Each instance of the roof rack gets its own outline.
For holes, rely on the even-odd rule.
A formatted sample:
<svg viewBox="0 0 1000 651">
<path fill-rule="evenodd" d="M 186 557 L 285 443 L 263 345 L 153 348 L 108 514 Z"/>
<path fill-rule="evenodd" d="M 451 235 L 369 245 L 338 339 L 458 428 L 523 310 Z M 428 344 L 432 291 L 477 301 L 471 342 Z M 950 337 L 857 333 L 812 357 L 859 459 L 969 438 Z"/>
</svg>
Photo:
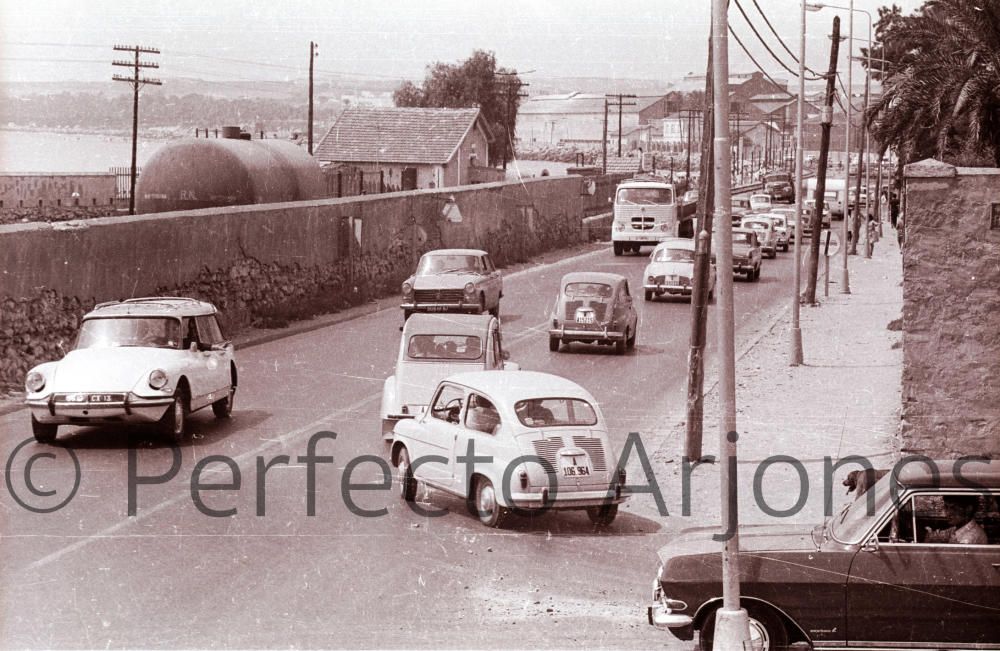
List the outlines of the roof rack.
<svg viewBox="0 0 1000 651">
<path fill-rule="evenodd" d="M 188 297 L 164 296 L 158 297 L 148 297 L 124 299 L 103 302 L 96 304 L 94 309 L 98 309 L 114 305 L 132 304 L 157 303 L 167 301 L 181 301 L 193 303 L 200 303 L 200 300 Z"/>
</svg>

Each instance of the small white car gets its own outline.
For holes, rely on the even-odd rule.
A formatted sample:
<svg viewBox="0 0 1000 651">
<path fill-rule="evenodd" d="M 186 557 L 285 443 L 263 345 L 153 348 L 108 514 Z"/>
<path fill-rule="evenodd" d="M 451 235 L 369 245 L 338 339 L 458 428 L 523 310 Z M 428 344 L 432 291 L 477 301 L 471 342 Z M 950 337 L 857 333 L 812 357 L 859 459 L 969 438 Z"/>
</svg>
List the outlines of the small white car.
<svg viewBox="0 0 1000 651">
<path fill-rule="evenodd" d="M 644 282 L 644 298 L 647 302 L 665 294 L 692 297 L 693 287 L 696 242 L 687 238 L 674 238 L 658 245 L 650 255 L 650 260 L 643 274 Z M 716 281 L 716 272 L 715 257 L 713 253 L 710 258 L 708 299 L 713 298 Z"/>
<path fill-rule="evenodd" d="M 764 217 L 770 219 L 774 228 L 776 236 L 776 247 L 781 250 L 787 252 L 789 249 L 789 244 L 790 238 L 787 223 L 787 218 L 783 215 L 773 211 L 754 216 L 759 217 Z"/>
<path fill-rule="evenodd" d="M 755 231 L 761 247 L 762 254 L 775 259 L 778 245 L 777 242 L 777 235 L 772 222 L 769 218 L 761 215 L 755 215 L 744 218 L 741 222 L 741 228 Z"/>
<path fill-rule="evenodd" d="M 380 410 L 383 438 L 391 439 L 394 426 L 400 420 L 417 416 L 424 411 L 436 386 L 442 379 L 456 373 L 480 370 L 519 370 L 518 364 L 507 361 L 510 355 L 502 346 L 499 320 L 491 315 L 447 314 L 414 314 L 405 322 L 395 371 L 384 383 Z"/>
<path fill-rule="evenodd" d="M 766 194 L 752 194 L 750 197 L 750 207 L 752 212 L 767 212 L 771 210 L 773 206 L 770 195 Z"/>
<path fill-rule="evenodd" d="M 402 284 L 402 307 L 405 321 L 415 312 L 437 312 L 478 313 L 488 312 L 494 316 L 499 316 L 500 300 L 503 295 L 501 274 L 495 267 L 488 253 L 478 249 L 440 249 L 427 252 L 420 258 L 415 273 Z"/>
<path fill-rule="evenodd" d="M 780 215 L 785 218 L 785 224 L 788 236 L 787 238 L 789 243 L 794 243 L 795 239 L 794 235 L 795 231 L 795 227 L 796 211 L 794 207 L 788 208 L 783 208 L 777 207 L 770 210 L 771 214 Z"/>
<path fill-rule="evenodd" d="M 485 371 L 452 375 L 436 387 L 428 411 L 415 418 L 397 422 L 390 452 L 401 496 L 405 501 L 414 501 L 419 483 L 464 498 L 471 512 L 489 527 L 500 527 L 511 510 L 585 509 L 593 524 L 611 525 L 625 496 L 626 475 L 608 435 L 608 427 L 592 395 L 580 386 L 559 376 L 536 372 L 500 373 Z M 491 457 L 488 461 L 465 462 L 466 456 Z"/>
<path fill-rule="evenodd" d="M 75 346 L 62 360 L 40 364 L 27 373 L 25 384 L 34 437 L 40 442 L 50 443 L 55 440 L 59 425 L 106 425 L 128 423 L 157 423 L 173 443 L 181 442 L 185 434 L 188 414 L 210 405 L 217 418 L 227 418 L 231 415 L 237 382 L 237 374 L 232 343 L 223 336 L 214 305 L 193 299 L 173 297 L 150 297 L 99 304 L 84 317 Z"/>
</svg>

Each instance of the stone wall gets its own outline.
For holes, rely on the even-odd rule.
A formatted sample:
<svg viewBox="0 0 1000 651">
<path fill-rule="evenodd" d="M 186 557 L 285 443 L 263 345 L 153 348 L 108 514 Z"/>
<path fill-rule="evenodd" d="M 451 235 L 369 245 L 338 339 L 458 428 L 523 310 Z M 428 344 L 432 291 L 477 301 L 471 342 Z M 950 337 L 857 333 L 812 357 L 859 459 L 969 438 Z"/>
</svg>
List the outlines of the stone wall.
<svg viewBox="0 0 1000 651">
<path fill-rule="evenodd" d="M 116 193 L 116 176 L 109 173 L 73 174 L 23 173 L 21 174 L 0 174 L 0 210 L 7 210 L 46 207 L 88 207 L 113 206 Z"/>
<path fill-rule="evenodd" d="M 903 451 L 944 459 L 969 454 L 984 454 L 1000 460 L 1000 169 L 958 168 L 931 160 L 905 166 L 905 210 L 903 343 L 904 347 L 902 432 Z"/>
<path fill-rule="evenodd" d="M 27 369 L 42 361 L 59 358 L 70 345 L 81 316 L 98 301 L 147 295 L 185 295 L 209 300 L 221 308 L 229 334 L 254 325 L 276 325 L 396 292 L 422 252 L 436 248 L 473 247 L 490 251 L 499 267 L 530 259 L 534 255 L 587 240 L 582 218 L 607 210 L 615 179 L 602 178 L 591 196 L 580 177 L 568 176 L 454 188 L 441 191 L 421 190 L 381 195 L 280 204 L 255 205 L 96 219 L 63 223 L 0 225 L 0 383 L 20 384 Z"/>
</svg>

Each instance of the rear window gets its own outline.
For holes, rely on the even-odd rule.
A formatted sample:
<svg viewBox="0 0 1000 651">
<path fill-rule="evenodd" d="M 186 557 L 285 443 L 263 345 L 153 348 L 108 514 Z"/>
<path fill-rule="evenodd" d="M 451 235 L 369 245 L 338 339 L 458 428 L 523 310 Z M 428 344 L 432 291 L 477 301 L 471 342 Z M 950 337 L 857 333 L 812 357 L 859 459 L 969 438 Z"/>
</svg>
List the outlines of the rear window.
<svg viewBox="0 0 1000 651">
<path fill-rule="evenodd" d="M 750 243 L 750 234 L 742 232 L 733 232 L 732 235 L 732 241 L 735 243 Z"/>
<path fill-rule="evenodd" d="M 521 424 L 530 427 L 573 426 L 591 426 L 597 424 L 597 418 L 595 410 L 588 402 L 579 399 L 559 398 L 544 398 L 518 401 L 514 406 L 515 411 Z"/>
<path fill-rule="evenodd" d="M 610 298 L 613 292 L 613 288 L 609 285 L 601 283 L 595 283 L 573 282 L 566 285 L 564 291 L 567 297 L 579 297 Z"/>
<path fill-rule="evenodd" d="M 453 335 L 436 335 L 422 334 L 411 336 L 407 346 L 407 354 L 409 358 L 420 360 L 446 360 L 469 361 L 480 359 L 483 353 L 481 338 L 477 336 Z"/>
<path fill-rule="evenodd" d="M 622 204 L 670 205 L 674 203 L 673 190 L 669 188 L 621 188 L 618 190 L 616 202 Z"/>
</svg>

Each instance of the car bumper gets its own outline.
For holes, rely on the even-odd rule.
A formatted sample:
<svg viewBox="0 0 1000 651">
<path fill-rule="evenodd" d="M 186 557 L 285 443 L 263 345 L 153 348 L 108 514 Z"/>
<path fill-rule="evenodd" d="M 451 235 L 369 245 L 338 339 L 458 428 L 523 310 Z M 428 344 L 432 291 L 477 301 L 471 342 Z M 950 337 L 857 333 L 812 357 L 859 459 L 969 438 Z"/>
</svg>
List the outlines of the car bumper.
<svg viewBox="0 0 1000 651">
<path fill-rule="evenodd" d="M 436 312 L 443 313 L 452 312 L 475 313 L 480 313 L 481 309 L 478 302 L 472 303 L 422 303 L 416 304 L 412 303 L 401 303 L 400 308 L 413 312 Z"/>
<path fill-rule="evenodd" d="M 25 401 L 36 421 L 47 424 L 94 424 L 115 422 L 130 423 L 154 423 L 160 420 L 173 402 L 173 397 L 144 398 L 128 392 L 122 401 L 96 403 L 64 400 L 56 400 L 53 393 L 48 399 L 30 399 Z"/>
<path fill-rule="evenodd" d="M 619 242 L 653 244 L 657 244 L 663 241 L 674 237 L 672 232 L 661 231 L 656 233 L 650 232 L 639 232 L 635 233 L 621 232 L 616 232 L 612 234 L 612 242 Z"/>
<path fill-rule="evenodd" d="M 655 284 L 645 284 L 643 288 L 647 291 L 652 291 L 658 293 L 667 293 L 675 295 L 692 295 L 693 286 L 689 285 L 671 284 L 653 285 Z"/>
<path fill-rule="evenodd" d="M 755 268 L 752 262 L 748 261 L 745 262 L 743 261 L 738 262 L 734 261 L 733 268 L 733 272 L 742 272 L 751 271 Z"/>
<path fill-rule="evenodd" d="M 547 508 L 552 509 L 576 509 L 613 504 L 620 504 L 627 500 L 629 496 L 618 491 L 611 494 L 607 488 L 592 490 L 578 490 L 567 487 L 561 487 L 554 498 L 549 498 L 549 492 L 547 488 L 539 492 L 513 492 L 510 497 L 511 504 L 514 508 L 535 509 Z"/>
<path fill-rule="evenodd" d="M 624 332 L 611 331 L 606 328 L 595 330 L 577 329 L 569 327 L 561 327 L 549 329 L 549 335 L 565 341 L 572 340 L 592 340 L 615 341 L 621 340 L 625 338 Z"/>
<path fill-rule="evenodd" d="M 692 640 L 694 635 L 693 617 L 677 611 L 687 609 L 687 604 L 666 598 L 663 593 L 659 578 L 654 581 L 654 586 L 652 604 L 647 607 L 647 620 L 649 624 L 659 629 L 667 629 L 676 637 L 681 640 Z"/>
</svg>

